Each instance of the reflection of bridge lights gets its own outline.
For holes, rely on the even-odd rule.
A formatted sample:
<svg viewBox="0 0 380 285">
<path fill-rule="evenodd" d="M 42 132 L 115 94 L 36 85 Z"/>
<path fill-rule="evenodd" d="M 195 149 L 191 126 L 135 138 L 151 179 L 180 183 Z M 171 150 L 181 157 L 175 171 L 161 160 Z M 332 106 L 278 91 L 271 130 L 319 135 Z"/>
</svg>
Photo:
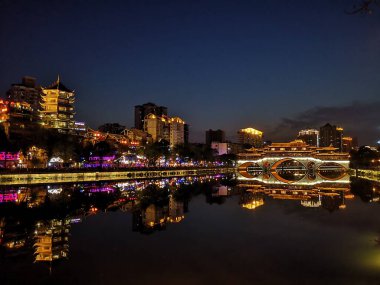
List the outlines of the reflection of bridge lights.
<svg viewBox="0 0 380 285">
<path fill-rule="evenodd" d="M 264 205 L 264 200 L 262 199 L 258 200 L 256 200 L 246 203 L 242 204 L 242 207 L 250 210 L 256 209 L 256 208 L 261 206 Z"/>
</svg>

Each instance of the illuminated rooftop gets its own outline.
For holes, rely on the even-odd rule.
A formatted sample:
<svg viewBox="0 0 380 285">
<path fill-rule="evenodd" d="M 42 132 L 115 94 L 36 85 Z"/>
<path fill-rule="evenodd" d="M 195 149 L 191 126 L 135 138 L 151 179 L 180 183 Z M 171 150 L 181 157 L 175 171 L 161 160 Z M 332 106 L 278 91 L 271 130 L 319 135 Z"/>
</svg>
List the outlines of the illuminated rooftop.
<svg viewBox="0 0 380 285">
<path fill-rule="evenodd" d="M 177 117 L 172 117 L 170 120 L 171 124 L 173 122 L 183 124 L 185 124 L 185 120 L 184 122 L 181 118 Z"/>
<path fill-rule="evenodd" d="M 351 137 L 343 137 L 342 140 L 351 141 L 354 139 Z"/>
<path fill-rule="evenodd" d="M 319 131 L 315 129 L 303 129 L 305 130 L 300 130 L 299 133 L 299 135 L 319 135 Z"/>
<path fill-rule="evenodd" d="M 71 90 L 61 83 L 59 77 L 58 78 L 54 83 L 53 83 L 49 86 L 41 89 L 48 90 L 57 90 L 55 89 L 62 91 L 72 93 L 75 91 Z"/>
<path fill-rule="evenodd" d="M 273 147 L 275 148 L 282 147 L 286 147 L 303 146 L 307 146 L 309 145 L 302 140 L 294 140 L 294 141 L 283 143 L 284 142 L 278 143 L 273 143 L 268 147 Z"/>
<path fill-rule="evenodd" d="M 252 128 L 244 128 L 246 129 L 242 129 L 238 132 L 254 135 L 257 135 L 262 136 L 263 132 Z"/>
</svg>

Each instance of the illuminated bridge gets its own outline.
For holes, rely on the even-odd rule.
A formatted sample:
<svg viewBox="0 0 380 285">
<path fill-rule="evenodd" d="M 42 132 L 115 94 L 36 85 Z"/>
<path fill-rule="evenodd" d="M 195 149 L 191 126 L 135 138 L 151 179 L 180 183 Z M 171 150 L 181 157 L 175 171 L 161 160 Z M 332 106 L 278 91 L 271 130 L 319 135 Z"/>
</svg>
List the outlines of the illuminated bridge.
<svg viewBox="0 0 380 285">
<path fill-rule="evenodd" d="M 337 152 L 337 148 L 331 147 L 318 147 L 310 146 L 300 140 L 296 140 L 288 143 L 274 143 L 263 148 L 253 148 L 244 153 L 238 155 L 237 170 L 239 180 L 248 180 L 259 181 L 267 183 L 288 184 L 294 183 L 308 185 L 319 184 L 322 180 L 331 182 L 345 180 L 350 181 L 347 172 L 349 165 L 349 157 L 348 153 L 341 153 Z"/>
</svg>

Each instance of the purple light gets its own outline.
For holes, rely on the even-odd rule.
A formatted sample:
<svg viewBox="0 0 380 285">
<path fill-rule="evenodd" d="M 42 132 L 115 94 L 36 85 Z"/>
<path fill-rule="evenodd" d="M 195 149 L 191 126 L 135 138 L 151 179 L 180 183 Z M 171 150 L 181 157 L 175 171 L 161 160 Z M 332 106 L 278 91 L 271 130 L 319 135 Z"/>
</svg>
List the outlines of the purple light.
<svg viewBox="0 0 380 285">
<path fill-rule="evenodd" d="M 18 194 L 16 193 L 10 193 L 6 194 L 0 194 L 0 203 L 5 202 L 16 202 L 18 199 Z"/>
</svg>

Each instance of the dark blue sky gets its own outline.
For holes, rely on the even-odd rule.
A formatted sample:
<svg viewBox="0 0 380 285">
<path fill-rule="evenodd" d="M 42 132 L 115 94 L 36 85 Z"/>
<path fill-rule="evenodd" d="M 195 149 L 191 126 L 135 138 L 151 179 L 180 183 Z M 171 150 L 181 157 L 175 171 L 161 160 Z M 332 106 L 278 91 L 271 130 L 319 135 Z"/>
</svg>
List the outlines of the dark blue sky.
<svg viewBox="0 0 380 285">
<path fill-rule="evenodd" d="M 150 101 L 169 107 L 169 114 L 182 116 L 191 126 L 191 140 L 198 141 L 204 140 L 204 130 L 211 128 L 225 129 L 229 137 L 233 137 L 238 128 L 250 126 L 263 130 L 268 139 L 285 139 L 294 136 L 296 129 L 291 129 L 280 136 L 278 126 L 284 127 L 283 119 L 295 119 L 310 113 L 312 117 L 296 127 L 319 127 L 327 120 L 343 125 L 350 135 L 358 135 L 361 143 L 373 143 L 380 138 L 380 116 L 375 108 L 375 114 L 363 113 L 367 123 L 359 128 L 356 123 L 365 107 L 380 104 L 380 7 L 371 15 L 348 15 L 343 12 L 356 1 L 297 1 L 209 0 L 189 1 L 181 0 L 163 1 L 79 1 L 58 0 L 36 1 L 0 0 L 0 91 L 3 95 L 11 83 L 19 82 L 24 75 L 36 76 L 42 86 L 52 83 L 58 73 L 67 87 L 77 90 L 77 119 L 84 120 L 93 128 L 105 122 L 119 122 L 129 127 L 133 125 L 133 106 Z M 336 112 L 336 116 L 318 118 L 315 107 L 322 109 L 332 107 L 349 111 Z M 351 117 L 352 111 L 358 113 L 354 121 Z"/>
</svg>

